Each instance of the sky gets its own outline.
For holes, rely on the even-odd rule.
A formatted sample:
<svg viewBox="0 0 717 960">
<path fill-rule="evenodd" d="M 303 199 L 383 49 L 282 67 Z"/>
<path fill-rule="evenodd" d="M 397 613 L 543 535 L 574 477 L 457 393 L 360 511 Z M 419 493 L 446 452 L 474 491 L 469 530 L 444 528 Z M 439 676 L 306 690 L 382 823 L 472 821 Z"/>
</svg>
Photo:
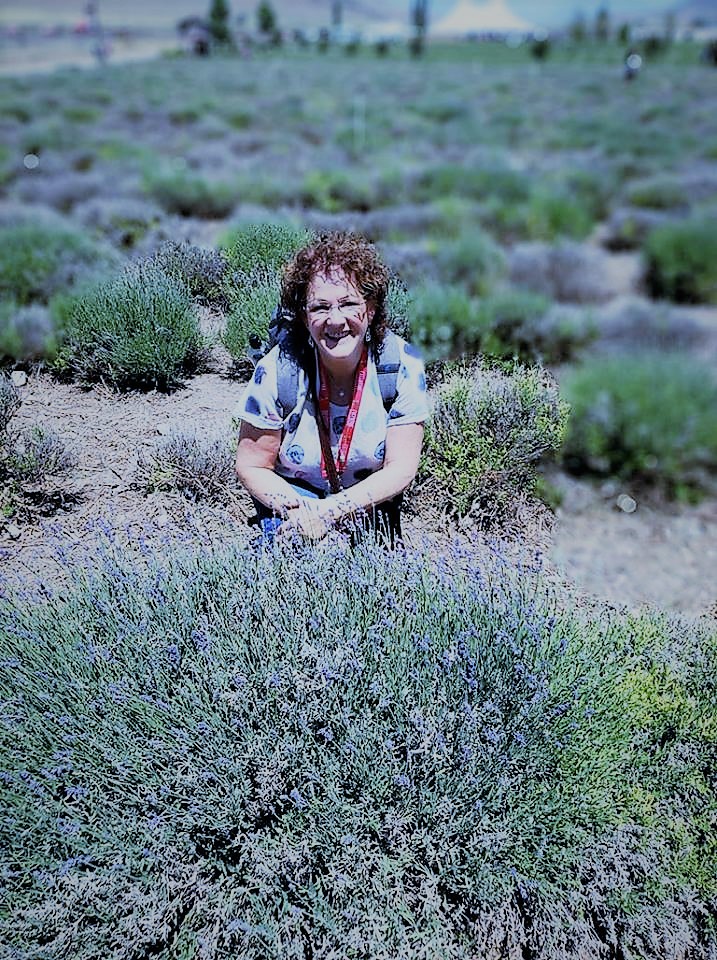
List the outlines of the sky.
<svg viewBox="0 0 717 960">
<path fill-rule="evenodd" d="M 667 10 L 685 6 L 685 0 L 602 0 L 543 0 L 507 0 L 508 5 L 515 14 L 532 23 L 549 29 L 565 26 L 580 12 L 590 19 L 603 3 L 607 7 L 613 21 L 618 22 L 652 14 L 661 17 Z M 99 0 L 99 8 L 105 21 L 130 25 L 161 21 L 173 26 L 177 19 L 190 13 L 205 14 L 211 0 Z M 86 0 L 0 0 L 0 22 L 73 22 L 82 18 Z M 331 0 L 271 0 L 281 22 L 288 23 L 297 10 L 311 10 L 312 18 L 319 17 L 326 11 L 326 23 L 330 20 Z M 355 5 L 366 11 L 376 11 L 386 19 L 408 22 L 411 0 L 354 0 Z M 430 20 L 435 22 L 452 9 L 457 0 L 429 0 Z M 252 21 L 259 0 L 228 0 L 232 13 L 247 12 Z M 351 0 L 345 0 L 345 22 L 353 21 Z M 702 0 L 702 4 L 710 5 L 710 0 Z M 716 11 L 717 0 L 713 0 Z"/>
</svg>

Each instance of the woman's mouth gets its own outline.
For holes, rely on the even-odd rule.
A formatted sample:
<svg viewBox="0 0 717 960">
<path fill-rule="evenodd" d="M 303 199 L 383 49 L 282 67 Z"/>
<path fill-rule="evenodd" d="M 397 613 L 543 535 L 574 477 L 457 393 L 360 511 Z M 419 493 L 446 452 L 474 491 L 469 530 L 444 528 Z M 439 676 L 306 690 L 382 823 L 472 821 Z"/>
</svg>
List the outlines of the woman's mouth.
<svg viewBox="0 0 717 960">
<path fill-rule="evenodd" d="M 346 331 L 335 334 L 326 333 L 324 338 L 328 346 L 332 347 L 339 343 L 343 339 L 347 336 L 349 332 Z"/>
</svg>

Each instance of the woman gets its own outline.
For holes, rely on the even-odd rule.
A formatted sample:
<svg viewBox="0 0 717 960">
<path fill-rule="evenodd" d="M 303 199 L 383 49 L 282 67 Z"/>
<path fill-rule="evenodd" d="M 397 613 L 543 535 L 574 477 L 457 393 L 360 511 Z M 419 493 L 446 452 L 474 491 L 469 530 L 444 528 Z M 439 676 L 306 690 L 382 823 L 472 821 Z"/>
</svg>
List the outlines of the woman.
<svg viewBox="0 0 717 960">
<path fill-rule="evenodd" d="M 280 536 L 295 531 L 310 539 L 322 539 L 330 530 L 370 522 L 385 529 L 391 539 L 400 534 L 399 518 L 400 496 L 416 474 L 421 450 L 424 422 L 428 414 L 425 374 L 418 351 L 387 330 L 385 304 L 389 274 L 373 247 L 355 234 L 333 233 L 324 235 L 298 252 L 284 270 L 280 307 L 289 320 L 284 338 L 259 362 L 237 413 L 242 422 L 236 461 L 237 476 L 255 501 L 265 534 L 278 525 Z M 393 375 L 393 395 L 386 398 L 386 366 L 382 354 L 389 353 L 399 361 L 390 365 Z M 293 394 L 286 400 L 287 363 L 295 373 Z"/>
</svg>

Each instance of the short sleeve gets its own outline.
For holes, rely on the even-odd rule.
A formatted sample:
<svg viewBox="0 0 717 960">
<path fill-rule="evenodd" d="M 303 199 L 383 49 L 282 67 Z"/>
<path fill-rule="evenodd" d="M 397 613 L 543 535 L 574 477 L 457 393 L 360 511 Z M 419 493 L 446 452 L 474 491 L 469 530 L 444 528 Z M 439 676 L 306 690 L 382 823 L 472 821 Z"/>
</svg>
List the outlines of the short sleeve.
<svg viewBox="0 0 717 960">
<path fill-rule="evenodd" d="M 425 422 L 429 415 L 426 379 L 424 364 L 419 350 L 403 340 L 400 345 L 400 366 L 397 378 L 397 396 L 388 413 L 388 426 Z"/>
<path fill-rule="evenodd" d="M 255 368 L 252 379 L 247 385 L 235 412 L 235 419 L 246 422 L 260 429 L 280 429 L 284 423 L 278 401 L 277 368 L 279 347 L 275 346 L 269 353 L 260 360 Z"/>
</svg>

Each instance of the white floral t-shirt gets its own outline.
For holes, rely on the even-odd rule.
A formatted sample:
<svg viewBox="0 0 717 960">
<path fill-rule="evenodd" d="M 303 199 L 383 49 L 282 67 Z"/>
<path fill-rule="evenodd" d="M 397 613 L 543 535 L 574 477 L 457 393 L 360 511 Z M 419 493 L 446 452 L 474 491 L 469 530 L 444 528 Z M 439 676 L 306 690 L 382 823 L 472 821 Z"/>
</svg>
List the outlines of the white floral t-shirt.
<svg viewBox="0 0 717 960">
<path fill-rule="evenodd" d="M 284 431 L 275 470 L 289 481 L 296 479 L 309 484 L 317 490 L 329 491 L 328 480 L 321 475 L 321 449 L 313 402 L 308 396 L 308 379 L 304 371 L 300 372 L 295 406 L 285 417 L 278 400 L 277 367 L 280 347 L 275 346 L 258 364 L 238 406 L 235 417 L 261 429 L 280 429 Z M 375 360 L 369 355 L 366 379 L 347 463 L 342 479 L 344 487 L 348 487 L 382 468 L 384 459 L 386 432 L 391 426 L 424 422 L 429 414 L 424 366 L 418 349 L 398 337 L 400 352 L 400 368 L 397 374 L 397 396 L 388 411 L 384 408 Z M 331 403 L 329 408 L 331 446 L 335 457 L 349 407 Z"/>
</svg>

